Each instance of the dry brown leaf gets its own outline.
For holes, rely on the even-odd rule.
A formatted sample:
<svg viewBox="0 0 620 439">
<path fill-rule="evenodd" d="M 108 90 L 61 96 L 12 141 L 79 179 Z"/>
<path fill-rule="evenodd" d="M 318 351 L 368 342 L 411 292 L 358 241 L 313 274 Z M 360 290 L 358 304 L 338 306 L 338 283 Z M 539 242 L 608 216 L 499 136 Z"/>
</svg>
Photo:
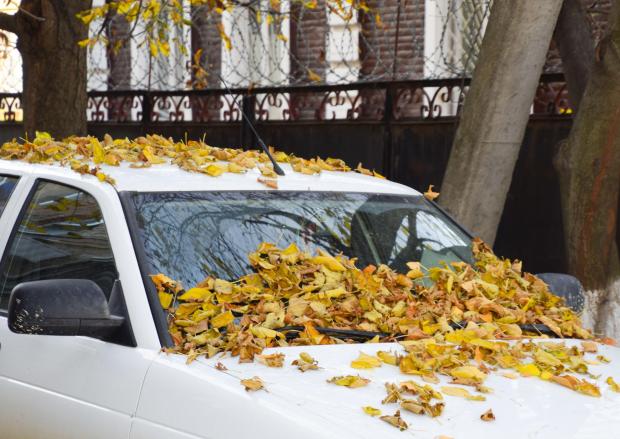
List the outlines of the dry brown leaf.
<svg viewBox="0 0 620 439">
<path fill-rule="evenodd" d="M 255 377 L 247 379 L 244 379 L 240 381 L 243 386 L 244 386 L 246 391 L 257 391 L 263 389 L 264 389 L 264 384 L 262 380 L 258 377 L 255 376 Z"/>
<path fill-rule="evenodd" d="M 486 422 L 494 421 L 496 419 L 492 409 L 489 409 L 480 416 L 480 419 Z"/>
<path fill-rule="evenodd" d="M 408 428 L 408 424 L 401 418 L 400 412 L 401 411 L 397 410 L 394 415 L 389 416 L 387 415 L 381 416 L 380 419 L 399 429 L 400 431 L 404 431 Z"/>
</svg>

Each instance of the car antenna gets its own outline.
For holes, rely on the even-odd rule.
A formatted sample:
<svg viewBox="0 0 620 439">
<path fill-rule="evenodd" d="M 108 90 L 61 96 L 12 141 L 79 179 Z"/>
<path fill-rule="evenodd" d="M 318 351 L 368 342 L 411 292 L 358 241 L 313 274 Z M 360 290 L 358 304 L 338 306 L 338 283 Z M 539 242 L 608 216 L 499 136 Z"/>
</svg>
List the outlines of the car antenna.
<svg viewBox="0 0 620 439">
<path fill-rule="evenodd" d="M 257 140 L 259 145 L 270 160 L 273 166 L 274 170 L 277 175 L 284 176 L 285 174 L 283 170 L 279 165 L 275 159 L 259 134 L 256 129 L 254 125 L 245 112 L 242 104 L 239 107 L 242 117 L 246 122 L 255 136 Z M 228 93 L 232 95 L 233 94 L 229 87 L 220 74 L 216 72 L 221 82 Z"/>
</svg>

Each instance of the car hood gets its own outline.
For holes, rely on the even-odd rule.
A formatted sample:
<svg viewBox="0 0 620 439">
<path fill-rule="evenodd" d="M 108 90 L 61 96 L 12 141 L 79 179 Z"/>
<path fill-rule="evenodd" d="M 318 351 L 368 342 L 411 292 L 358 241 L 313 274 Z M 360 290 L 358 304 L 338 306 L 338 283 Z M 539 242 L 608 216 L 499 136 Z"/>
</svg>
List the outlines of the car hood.
<svg viewBox="0 0 620 439">
<path fill-rule="evenodd" d="M 603 395 L 597 398 L 580 394 L 556 384 L 536 378 L 509 379 L 496 372 L 490 373 L 484 384 L 493 390 L 482 402 L 444 395 L 445 409 L 441 416 L 434 418 L 401 411 L 402 418 L 409 424 L 409 429 L 402 432 L 377 418 L 364 413 L 361 407 L 370 406 L 381 410 L 383 415 L 393 415 L 399 405 L 380 403 L 386 395 L 384 384 L 412 380 L 420 384 L 425 384 L 419 377 L 402 374 L 397 367 L 386 365 L 374 369 L 356 370 L 349 365 L 362 352 L 373 355 L 378 351 L 405 352 L 401 345 L 390 343 L 291 347 L 265 350 L 266 354 L 280 352 L 286 355 L 283 368 L 271 368 L 258 363 L 240 364 L 237 358 L 226 357 L 199 360 L 185 366 L 185 358 L 178 355 L 163 355 L 160 361 L 189 377 L 172 385 L 167 394 L 171 405 L 175 402 L 170 395 L 176 391 L 184 395 L 183 408 L 187 414 L 191 407 L 199 409 L 211 421 L 196 425 L 190 416 L 171 417 L 167 423 L 182 422 L 185 430 L 203 437 L 238 437 L 252 433 L 252 437 L 287 438 L 399 438 L 413 436 L 420 438 L 450 437 L 455 438 L 493 437 L 505 439 L 540 438 L 558 438 L 567 439 L 609 437 L 610 431 L 620 431 L 620 393 L 614 393 L 604 381 L 610 375 L 620 382 L 620 349 L 599 344 L 599 353 L 587 356 L 593 360 L 600 353 L 612 361 L 608 364 L 591 364 L 590 369 L 594 375 L 601 375 L 595 380 Z M 358 374 L 371 380 L 368 386 L 353 389 L 326 383 L 333 376 Z M 320 368 L 303 373 L 290 363 L 305 351 L 317 360 Z M 155 410 L 147 381 L 145 392 L 151 402 L 141 406 L 138 413 L 165 421 L 166 413 Z M 239 380 L 259 376 L 265 385 L 264 391 L 246 392 Z M 166 392 L 166 372 L 153 366 L 160 391 Z M 481 422 L 480 415 L 491 408 L 497 420 L 491 422 Z M 433 387 L 439 390 L 442 385 L 451 385 L 446 377 L 440 377 L 441 382 Z M 565 340 L 570 345 L 579 341 Z M 200 392 L 201 397 L 191 395 Z"/>
</svg>

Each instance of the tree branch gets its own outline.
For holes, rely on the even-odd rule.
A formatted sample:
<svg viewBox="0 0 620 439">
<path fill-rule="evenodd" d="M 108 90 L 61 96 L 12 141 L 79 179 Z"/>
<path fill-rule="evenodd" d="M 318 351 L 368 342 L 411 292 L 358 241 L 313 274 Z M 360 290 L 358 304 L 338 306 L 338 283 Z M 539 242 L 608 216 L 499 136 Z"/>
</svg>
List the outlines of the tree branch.
<svg viewBox="0 0 620 439">
<path fill-rule="evenodd" d="M 0 12 L 0 30 L 2 30 L 17 34 L 19 34 L 19 27 L 18 22 L 16 16 Z"/>
</svg>

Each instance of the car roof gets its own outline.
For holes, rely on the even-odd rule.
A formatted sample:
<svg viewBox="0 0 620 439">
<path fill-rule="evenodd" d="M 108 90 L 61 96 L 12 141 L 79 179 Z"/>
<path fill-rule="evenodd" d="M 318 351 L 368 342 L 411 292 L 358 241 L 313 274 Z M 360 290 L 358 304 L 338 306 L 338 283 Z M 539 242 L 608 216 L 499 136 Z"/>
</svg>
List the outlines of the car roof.
<svg viewBox="0 0 620 439">
<path fill-rule="evenodd" d="M 102 165 L 100 170 L 114 180 L 116 191 L 159 192 L 255 190 L 274 190 L 257 180 L 263 178 L 259 170 L 255 168 L 241 174 L 227 173 L 214 177 L 199 173 L 189 172 L 171 164 L 154 165 L 147 168 L 131 168 L 127 162 L 117 167 Z M 419 192 L 407 186 L 384 179 L 353 172 L 324 171 L 319 174 L 307 175 L 294 171 L 289 164 L 280 164 L 286 175 L 276 178 L 278 190 L 360 192 L 400 194 L 405 195 L 420 195 Z M 97 180 L 95 176 L 79 174 L 68 167 L 57 164 L 33 164 L 20 161 L 0 160 L 0 172 L 27 174 L 40 178 L 51 179 L 62 177 L 64 181 L 71 180 L 79 181 L 85 179 L 91 181 Z"/>
</svg>

